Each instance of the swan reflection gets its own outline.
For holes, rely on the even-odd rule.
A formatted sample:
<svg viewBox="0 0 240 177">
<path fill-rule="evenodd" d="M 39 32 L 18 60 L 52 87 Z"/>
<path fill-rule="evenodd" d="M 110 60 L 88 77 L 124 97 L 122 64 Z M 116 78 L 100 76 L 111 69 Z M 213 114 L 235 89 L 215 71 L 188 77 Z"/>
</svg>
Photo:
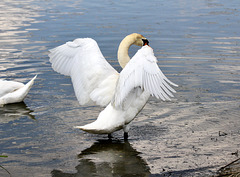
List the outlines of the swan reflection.
<svg viewBox="0 0 240 177">
<path fill-rule="evenodd" d="M 14 120 L 21 118 L 22 116 L 26 116 L 31 119 L 35 119 L 34 115 L 30 114 L 34 111 L 32 110 L 30 110 L 24 102 L 20 102 L 20 103 L 9 104 L 5 105 L 2 107 L 0 107 L 0 123 L 7 123 Z"/>
<path fill-rule="evenodd" d="M 106 176 L 104 177 L 111 176 L 150 176 L 150 169 L 147 164 L 139 155 L 140 153 L 133 148 L 129 142 L 125 141 L 125 142 L 121 141 L 113 140 L 115 141 L 107 140 L 100 140 L 94 143 L 91 147 L 83 151 L 78 155 L 80 164 L 75 167 L 77 171 L 75 174 L 71 173 L 65 173 L 61 171 L 57 170 L 52 170 L 52 177 L 58 177 L 85 176 L 83 177 L 90 176 Z"/>
</svg>

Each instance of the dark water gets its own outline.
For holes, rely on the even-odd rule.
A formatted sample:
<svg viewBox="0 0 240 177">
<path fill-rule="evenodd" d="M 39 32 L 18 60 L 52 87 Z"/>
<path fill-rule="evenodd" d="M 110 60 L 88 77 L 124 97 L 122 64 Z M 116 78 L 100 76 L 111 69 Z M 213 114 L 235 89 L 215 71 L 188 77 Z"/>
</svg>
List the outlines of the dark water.
<svg viewBox="0 0 240 177">
<path fill-rule="evenodd" d="M 100 1 L 48 0 L 25 0 L 17 1 L 9 0 L 0 2 L 0 78 L 19 81 L 25 83 L 38 73 L 36 82 L 23 103 L 7 105 L 0 109 L 0 156 L 0 164 L 14 176 L 135 176 L 207 176 L 215 174 L 219 168 L 238 158 L 238 152 L 240 148 L 240 75 L 240 2 L 236 0 L 200 0 L 192 1 L 188 0 L 174 1 Z M 48 60 L 48 50 L 78 37 L 91 37 L 97 41 L 106 59 L 118 70 L 120 69 L 116 59 L 117 48 L 123 37 L 134 32 L 140 33 L 149 39 L 150 44 L 159 60 L 159 66 L 168 78 L 179 85 L 175 99 L 171 102 L 163 102 L 152 98 L 132 125 L 129 142 L 122 142 L 122 132 L 118 132 L 113 135 L 121 141 L 108 142 L 106 136 L 91 135 L 72 128 L 76 125 L 83 125 L 94 120 L 102 108 L 90 106 L 80 106 L 75 98 L 70 79 L 54 72 Z M 0 176 L 10 176 L 5 170 L 0 167 Z M 130 54 L 134 54 L 138 48 L 132 46 Z"/>
</svg>

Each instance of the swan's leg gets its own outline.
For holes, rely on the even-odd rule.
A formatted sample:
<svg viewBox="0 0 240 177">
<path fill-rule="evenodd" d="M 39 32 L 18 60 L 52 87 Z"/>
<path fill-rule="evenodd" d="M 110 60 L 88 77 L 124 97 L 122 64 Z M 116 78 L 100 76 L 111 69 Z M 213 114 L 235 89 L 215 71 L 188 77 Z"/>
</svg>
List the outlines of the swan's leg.
<svg viewBox="0 0 240 177">
<path fill-rule="evenodd" d="M 109 139 L 112 139 L 113 137 L 111 133 L 109 133 L 108 136 Z"/>
<path fill-rule="evenodd" d="M 128 125 L 123 126 L 124 136 L 124 140 L 128 140 L 128 132 L 130 128 L 130 124 L 126 124 Z"/>
<path fill-rule="evenodd" d="M 124 140 L 128 140 L 128 132 L 124 132 Z"/>
</svg>

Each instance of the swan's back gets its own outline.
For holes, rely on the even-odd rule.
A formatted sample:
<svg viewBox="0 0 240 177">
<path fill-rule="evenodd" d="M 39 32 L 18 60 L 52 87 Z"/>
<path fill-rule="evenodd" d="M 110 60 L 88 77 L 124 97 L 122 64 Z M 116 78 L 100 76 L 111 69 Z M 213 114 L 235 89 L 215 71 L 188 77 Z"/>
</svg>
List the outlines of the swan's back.
<svg viewBox="0 0 240 177">
<path fill-rule="evenodd" d="M 34 78 L 30 80 L 27 84 L 23 85 L 25 84 L 19 82 L 11 81 L 0 80 L 0 106 L 1 106 L 5 104 L 15 103 L 23 101 L 23 100 L 27 95 L 33 84 L 37 76 L 34 77 Z"/>
<path fill-rule="evenodd" d="M 12 81 L 0 80 L 0 97 L 1 97 L 7 94 L 15 91 L 25 86 L 23 85 L 25 84 L 18 82 Z"/>
</svg>

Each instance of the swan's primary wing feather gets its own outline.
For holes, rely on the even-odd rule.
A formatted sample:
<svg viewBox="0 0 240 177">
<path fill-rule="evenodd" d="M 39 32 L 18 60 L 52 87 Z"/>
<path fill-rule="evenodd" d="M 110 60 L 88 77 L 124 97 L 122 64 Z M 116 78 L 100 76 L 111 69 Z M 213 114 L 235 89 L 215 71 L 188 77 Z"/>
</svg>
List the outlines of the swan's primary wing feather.
<svg viewBox="0 0 240 177">
<path fill-rule="evenodd" d="M 158 66 L 156 57 L 154 55 L 152 48 L 148 46 L 143 46 L 133 57 L 125 67 L 120 74 L 117 84 L 114 99 L 113 97 L 112 103 L 116 105 L 121 107 L 125 100 L 128 96 L 131 91 L 139 87 L 143 90 L 147 91 L 153 96 L 157 98 L 161 98 L 163 100 L 170 100 L 170 97 L 174 97 L 173 96 L 172 92 L 175 93 L 175 91 L 169 84 L 174 86 L 178 86 L 167 79 Z"/>
<path fill-rule="evenodd" d="M 51 50 L 49 56 L 52 64 L 52 68 L 56 71 L 60 73 L 71 77 L 76 97 L 81 105 L 87 104 L 92 101 L 99 105 L 103 106 L 108 104 L 111 100 L 114 93 L 115 85 L 119 75 L 117 71 L 106 61 L 101 52 L 96 41 L 90 38 L 78 38 L 72 42 L 68 42 L 62 45 Z"/>
</svg>

